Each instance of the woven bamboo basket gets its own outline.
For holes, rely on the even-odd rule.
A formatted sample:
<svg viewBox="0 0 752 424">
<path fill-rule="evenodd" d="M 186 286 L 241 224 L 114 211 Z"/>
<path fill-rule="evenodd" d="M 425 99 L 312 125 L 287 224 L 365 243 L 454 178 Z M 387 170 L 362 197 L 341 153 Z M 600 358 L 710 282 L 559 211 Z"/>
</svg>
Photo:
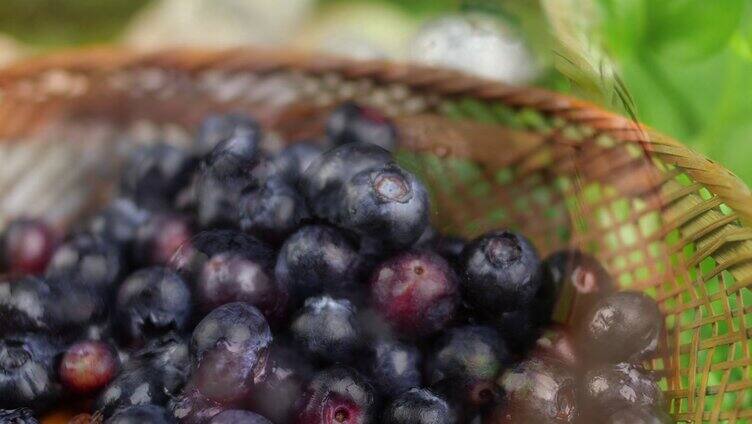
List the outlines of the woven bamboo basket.
<svg viewBox="0 0 752 424">
<path fill-rule="evenodd" d="M 207 112 L 246 111 L 254 114 L 274 136 L 266 140 L 272 147 L 281 140 L 315 136 L 323 131 L 323 116 L 337 103 L 351 98 L 380 108 L 395 118 L 402 138 L 399 160 L 421 175 L 432 190 L 435 225 L 448 232 L 472 236 L 494 227 L 510 227 L 529 235 L 544 254 L 571 245 L 595 254 L 615 276 L 622 288 L 639 289 L 656 298 L 665 317 L 666 331 L 658 356 L 648 364 L 660 378 L 670 412 L 680 422 L 742 423 L 752 421 L 752 260 L 752 197 L 748 188 L 729 171 L 676 142 L 630 120 L 578 100 L 539 89 L 511 87 L 448 71 L 378 61 L 360 62 L 303 54 L 242 49 L 229 51 L 167 51 L 148 55 L 112 50 L 76 52 L 30 60 L 0 73 L 0 222 L 21 214 L 42 215 L 62 226 L 106 200 L 123 154 L 131 144 L 160 138 L 177 143 L 191 143 L 191 131 Z"/>
</svg>

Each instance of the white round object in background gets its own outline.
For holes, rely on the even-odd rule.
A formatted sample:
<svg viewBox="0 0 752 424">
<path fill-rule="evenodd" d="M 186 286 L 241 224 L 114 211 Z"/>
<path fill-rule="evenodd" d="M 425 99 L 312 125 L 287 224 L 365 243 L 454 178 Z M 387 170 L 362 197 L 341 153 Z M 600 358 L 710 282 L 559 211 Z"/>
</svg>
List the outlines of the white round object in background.
<svg viewBox="0 0 752 424">
<path fill-rule="evenodd" d="M 528 83 L 537 77 L 537 68 L 533 56 L 523 39 L 502 22 L 494 17 L 478 14 L 455 14 L 445 16 L 426 23 L 417 33 L 411 42 L 408 50 L 410 60 L 418 63 L 459 70 L 475 75 L 516 85 Z"/>
</svg>

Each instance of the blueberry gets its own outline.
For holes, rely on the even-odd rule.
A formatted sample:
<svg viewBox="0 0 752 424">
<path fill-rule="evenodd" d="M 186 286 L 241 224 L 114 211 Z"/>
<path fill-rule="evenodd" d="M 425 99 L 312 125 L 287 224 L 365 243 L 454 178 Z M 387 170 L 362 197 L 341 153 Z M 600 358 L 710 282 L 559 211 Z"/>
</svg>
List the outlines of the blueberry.
<svg viewBox="0 0 752 424">
<path fill-rule="evenodd" d="M 192 366 L 188 342 L 178 334 L 173 332 L 160 337 L 149 340 L 144 347 L 134 352 L 129 362 L 130 366 L 147 367 L 158 371 L 161 385 L 170 393 L 176 393 L 186 382 Z"/>
<path fill-rule="evenodd" d="M 105 417 L 110 417 L 118 410 L 132 406 L 141 405 L 164 405 L 168 400 L 168 394 L 161 383 L 159 370 L 140 364 L 125 365 L 121 371 L 109 385 L 100 393 L 95 402 L 95 409 L 101 411 Z"/>
<path fill-rule="evenodd" d="M 202 271 L 195 282 L 194 289 L 197 305 L 202 312 L 206 313 L 221 305 L 238 301 L 248 303 L 260 309 L 265 316 L 269 318 L 275 317 L 286 307 L 287 293 L 278 287 L 272 275 L 266 270 L 262 264 L 233 253 L 221 253 L 213 256 L 205 263 Z"/>
<path fill-rule="evenodd" d="M 258 126 L 252 127 L 236 127 L 230 137 L 220 141 L 211 151 L 205 159 L 203 166 L 206 169 L 210 170 L 212 174 L 221 177 L 235 177 L 247 174 L 261 158 L 260 144 L 261 138 L 261 132 Z"/>
<path fill-rule="evenodd" d="M 49 331 L 68 336 L 75 336 L 89 323 L 103 318 L 104 310 L 103 299 L 93 291 L 73 281 L 54 277 L 43 278 L 33 277 L 28 277 L 19 281 L 8 283 L 0 283 L 0 333 L 5 333 L 19 331 Z"/>
<path fill-rule="evenodd" d="M 124 268 L 123 257 L 118 247 L 111 242 L 88 234 L 80 234 L 58 248 L 52 258 L 47 271 L 48 276 L 74 280 L 103 294 L 110 293 L 114 288 Z"/>
<path fill-rule="evenodd" d="M 350 368 L 342 366 L 335 366 L 324 370 L 315 375 L 307 387 L 303 397 L 302 406 L 296 422 L 300 424 L 371 424 L 376 423 L 378 408 L 378 401 L 376 391 L 368 381 L 356 371 Z"/>
<path fill-rule="evenodd" d="M 172 213 L 154 213 L 138 228 L 134 242 L 133 255 L 137 263 L 145 266 L 156 265 L 167 265 L 179 247 L 191 239 L 193 235 L 193 226 L 188 216 Z"/>
<path fill-rule="evenodd" d="M 671 424 L 675 422 L 665 411 L 655 408 L 651 408 L 635 406 L 630 406 L 614 413 L 608 417 L 605 422 L 607 424 Z"/>
<path fill-rule="evenodd" d="M 319 156 L 323 153 L 323 149 L 317 145 L 309 142 L 297 142 L 281 150 L 270 160 L 278 176 L 294 186 L 296 186 L 301 176 L 310 164 Z"/>
<path fill-rule="evenodd" d="M 25 334 L 9 335 L 0 339 L 0 399 L 2 399 L 2 407 L 9 408 L 29 407 L 38 411 L 43 411 L 52 406 L 59 397 L 62 390 L 57 378 L 55 366 L 55 358 L 60 352 L 60 348 L 52 339 L 38 334 L 29 333 Z"/>
<path fill-rule="evenodd" d="M 579 410 L 577 405 L 576 382 L 575 376 L 568 365 L 551 358 L 534 356 L 510 368 L 500 379 L 499 383 L 505 391 L 505 399 L 503 406 L 499 407 L 496 413 L 500 418 L 492 422 L 555 423 L 575 423 L 579 416 Z"/>
<path fill-rule="evenodd" d="M 395 127 L 389 119 L 378 110 L 351 102 L 346 102 L 335 109 L 328 119 L 326 128 L 328 138 L 336 145 L 362 142 L 374 144 L 393 152 L 397 146 L 397 132 Z"/>
<path fill-rule="evenodd" d="M 21 408 L 19 409 L 0 409 L 0 423 L 9 424 L 39 424 L 39 421 L 33 416 L 33 411 L 27 408 Z"/>
<path fill-rule="evenodd" d="M 371 379 L 380 392 L 390 397 L 394 397 L 410 389 L 420 386 L 422 378 L 422 354 L 416 346 L 398 341 L 385 338 L 374 340 L 370 348 L 372 357 L 368 366 Z"/>
<path fill-rule="evenodd" d="M 436 346 L 428 359 L 428 370 L 427 377 L 430 384 L 441 383 L 451 386 L 453 398 L 461 398 L 464 402 L 479 406 L 491 402 L 496 398 L 495 385 L 494 381 L 505 369 L 511 362 L 511 357 L 505 344 L 494 328 L 482 326 L 463 326 L 450 329 L 439 339 Z"/>
<path fill-rule="evenodd" d="M 305 201 L 295 188 L 280 178 L 270 178 L 259 187 L 246 189 L 239 200 L 239 224 L 241 229 L 246 232 L 257 236 L 272 243 L 279 243 L 298 228 L 306 220 L 310 218 Z"/>
<path fill-rule="evenodd" d="M 292 422 L 296 411 L 297 403 L 301 397 L 305 386 L 313 373 L 313 368 L 297 350 L 275 340 L 270 350 L 267 370 L 251 400 L 250 409 L 268 418 L 275 423 L 285 423 Z"/>
<path fill-rule="evenodd" d="M 88 226 L 89 233 L 95 236 L 112 242 L 120 246 L 125 249 L 130 249 L 137 236 L 138 229 L 149 219 L 149 212 L 144 209 L 139 208 L 132 200 L 125 198 L 121 198 L 115 200 L 106 208 L 91 219 Z"/>
<path fill-rule="evenodd" d="M 415 176 L 393 163 L 389 163 L 379 167 L 370 168 L 356 174 L 342 186 L 337 203 L 332 204 L 335 208 L 322 217 L 342 227 L 362 235 L 384 241 L 388 245 L 398 247 L 408 247 L 417 240 L 428 225 L 430 207 L 427 190 Z"/>
<path fill-rule="evenodd" d="M 211 418 L 210 424 L 272 424 L 272 422 L 262 416 L 252 412 L 240 410 L 227 410 Z"/>
<path fill-rule="evenodd" d="M 432 250 L 439 254 L 455 266 L 459 265 L 463 251 L 467 244 L 467 240 L 457 236 L 446 235 L 442 234 L 433 227 L 429 225 L 424 231 L 415 243 L 413 247 L 417 249 Z"/>
<path fill-rule="evenodd" d="M 583 379 L 580 396 L 582 400 L 581 410 L 594 413 L 601 417 L 606 417 L 624 408 L 632 406 L 651 407 L 657 407 L 663 403 L 663 397 L 662 392 L 653 379 L 644 369 L 637 365 L 626 363 L 621 363 L 601 366 L 586 372 Z"/>
<path fill-rule="evenodd" d="M 459 422 L 455 411 L 450 407 L 449 403 L 438 395 L 426 389 L 420 388 L 413 388 L 403 393 L 395 399 L 391 403 L 384 413 L 382 421 L 385 424 L 455 424 Z"/>
<path fill-rule="evenodd" d="M 134 200 L 139 206 L 151 209 L 170 208 L 175 197 L 189 182 L 196 165 L 194 157 L 184 150 L 164 143 L 147 146 L 141 146 L 133 150 L 125 165 L 121 179 L 121 194 Z"/>
<path fill-rule="evenodd" d="M 191 311 L 191 298 L 189 289 L 180 276 L 167 268 L 154 267 L 140 270 L 130 275 L 121 285 L 118 292 L 114 310 L 115 318 L 120 334 L 128 344 L 141 344 L 153 337 L 157 337 L 173 330 L 182 331 L 186 329 Z"/>
<path fill-rule="evenodd" d="M 559 325 L 555 325 L 546 329 L 545 333 L 537 340 L 533 349 L 535 354 L 551 358 L 565 363 L 571 367 L 576 367 L 580 365 L 580 358 L 576 351 L 574 338 L 571 329 L 567 327 Z"/>
<path fill-rule="evenodd" d="M 340 299 L 334 299 L 326 295 L 307 299 L 305 305 L 292 322 L 290 330 L 296 342 L 302 350 L 316 358 L 331 362 L 352 362 L 362 346 L 363 336 L 356 314 L 357 310 L 348 300 Z"/>
<path fill-rule="evenodd" d="M 199 233 L 181 246 L 170 261 L 170 266 L 179 272 L 189 284 L 194 285 L 196 280 L 203 270 L 207 262 L 214 256 L 220 254 L 229 254 L 236 255 L 263 265 L 265 269 L 272 267 L 275 259 L 275 253 L 268 245 L 253 237 L 240 232 L 229 230 L 207 230 Z"/>
<path fill-rule="evenodd" d="M 250 137 L 255 138 L 257 142 L 260 142 L 260 132 L 259 125 L 252 119 L 246 116 L 236 113 L 232 113 L 221 115 L 212 115 L 204 119 L 199 128 L 197 138 L 197 145 L 200 155 L 209 154 L 219 143 L 225 140 L 240 137 Z"/>
<path fill-rule="evenodd" d="M 571 299 L 570 304 L 567 305 L 569 310 L 569 322 L 576 323 L 580 321 L 585 313 L 591 308 L 593 303 L 605 296 L 616 291 L 616 286 L 611 276 L 601 264 L 593 257 L 577 250 L 563 250 L 550 255 L 545 261 L 545 265 L 548 269 L 551 280 L 557 293 L 561 293 L 562 298 Z"/>
<path fill-rule="evenodd" d="M 9 222 L 0 242 L 0 268 L 13 275 L 37 275 L 43 273 L 49 262 L 58 243 L 58 237 L 54 230 L 43 221 L 36 219 L 21 218 Z"/>
<path fill-rule="evenodd" d="M 524 309 L 496 313 L 489 321 L 496 327 L 511 350 L 517 353 L 523 353 L 533 346 L 535 342 L 540 336 L 543 330 L 543 315 L 532 308 L 522 308 Z"/>
<path fill-rule="evenodd" d="M 311 162 L 301 177 L 300 183 L 301 191 L 315 215 L 324 218 L 337 213 L 342 201 L 342 190 L 344 185 L 355 175 L 362 171 L 385 165 L 392 162 L 391 153 L 375 145 L 364 143 L 353 143 L 334 148 L 324 153 Z"/>
<path fill-rule="evenodd" d="M 194 387 L 187 387 L 182 393 L 170 400 L 168 406 L 175 420 L 183 424 L 206 424 L 215 416 L 228 409 L 228 408 L 218 402 L 213 401 L 200 393 L 200 391 Z"/>
<path fill-rule="evenodd" d="M 229 177 L 221 177 L 208 170 L 202 170 L 196 180 L 195 187 L 196 209 L 198 223 L 205 228 L 233 228 L 237 226 L 239 210 L 238 205 L 243 191 L 247 186 L 259 184 L 257 180 L 250 175 L 240 175 Z"/>
<path fill-rule="evenodd" d="M 589 311 L 585 314 L 577 329 L 578 346 L 582 348 L 580 353 L 591 360 L 614 363 L 622 361 L 637 362 L 648 358 L 656 352 L 662 332 L 663 317 L 656 302 L 651 298 L 639 292 L 618 292 L 601 299 L 593 305 Z"/>
<path fill-rule="evenodd" d="M 191 340 L 191 353 L 197 366 L 194 375 L 196 385 L 202 394 L 218 402 L 231 403 L 249 395 L 264 373 L 272 337 L 269 326 L 259 310 L 248 304 L 237 302 L 223 305 L 210 312 L 195 328 Z"/>
<path fill-rule="evenodd" d="M 507 231 L 497 230 L 485 234 L 472 241 L 464 251 L 461 267 L 464 290 L 467 301 L 481 313 L 490 316 L 499 312 L 518 310 L 530 305 L 537 294 L 543 280 L 540 276 L 538 255 L 532 244 L 521 235 Z"/>
<path fill-rule="evenodd" d="M 371 297 L 374 306 L 398 332 L 411 335 L 427 335 L 443 329 L 455 316 L 459 302 L 459 283 L 454 272 L 446 261 L 437 254 L 426 251 L 408 251 L 397 255 L 379 265 L 373 272 L 370 282 Z"/>
<path fill-rule="evenodd" d="M 280 250 L 275 267 L 275 276 L 281 286 L 288 288 L 294 304 L 300 304 L 305 298 L 325 292 L 337 295 L 342 295 L 353 292 L 358 283 L 362 268 L 362 260 L 355 245 L 339 230 L 333 227 L 320 225 L 309 225 L 301 228 L 286 240 Z"/>
<path fill-rule="evenodd" d="M 90 393 L 98 391 L 110 383 L 117 373 L 119 368 L 119 362 L 116 351 L 107 343 L 99 341 L 82 341 L 73 344 L 67 349 L 60 362 L 59 371 L 60 380 L 67 389 L 77 393 Z"/>
<path fill-rule="evenodd" d="M 106 424 L 169 424 L 174 422 L 171 418 L 166 409 L 162 407 L 153 405 L 137 405 L 124 408 L 105 421 Z"/>
</svg>

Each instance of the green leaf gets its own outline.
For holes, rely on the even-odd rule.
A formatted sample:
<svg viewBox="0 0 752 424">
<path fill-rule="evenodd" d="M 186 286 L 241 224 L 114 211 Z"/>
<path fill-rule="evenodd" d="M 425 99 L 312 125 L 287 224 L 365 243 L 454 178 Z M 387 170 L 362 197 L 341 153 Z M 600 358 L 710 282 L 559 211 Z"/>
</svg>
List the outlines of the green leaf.
<svg viewBox="0 0 752 424">
<path fill-rule="evenodd" d="M 650 2 L 651 9 L 649 15 L 650 35 L 651 45 L 663 54 L 679 60 L 688 61 L 699 60 L 718 52 L 726 46 L 737 29 L 747 3 L 743 0 L 662 0 Z"/>
<path fill-rule="evenodd" d="M 646 35 L 648 24 L 648 7 L 647 0 L 598 0 L 602 10 L 603 21 L 602 27 L 609 49 L 613 54 L 621 57 L 632 56 L 641 46 Z"/>
</svg>

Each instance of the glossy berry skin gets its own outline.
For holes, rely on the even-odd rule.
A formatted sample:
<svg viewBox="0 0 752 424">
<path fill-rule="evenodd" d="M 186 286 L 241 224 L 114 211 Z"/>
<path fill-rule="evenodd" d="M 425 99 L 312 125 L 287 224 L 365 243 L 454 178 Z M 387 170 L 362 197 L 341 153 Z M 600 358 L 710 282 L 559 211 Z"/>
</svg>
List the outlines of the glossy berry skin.
<svg viewBox="0 0 752 424">
<path fill-rule="evenodd" d="M 191 311 L 191 297 L 189 289 L 181 277 L 176 273 L 166 268 L 155 267 L 140 270 L 130 275 L 122 284 L 119 289 L 115 305 L 115 322 L 118 326 L 120 335 L 127 343 L 138 345 L 153 337 L 157 337 L 172 331 L 181 331 L 186 330 Z"/>
<path fill-rule="evenodd" d="M 352 294 L 359 283 L 363 262 L 356 245 L 341 231 L 331 226 L 319 225 L 310 225 L 301 228 L 286 240 L 280 249 L 275 268 L 275 277 L 280 285 L 289 289 L 292 305 L 302 304 L 304 299 L 324 292 L 336 295 Z"/>
<path fill-rule="evenodd" d="M 125 198 L 114 199 L 109 206 L 95 216 L 89 221 L 88 228 L 89 233 L 95 236 L 112 242 L 123 248 L 129 249 L 136 238 L 138 230 L 149 218 L 150 214 L 146 209 L 139 208 L 132 200 Z"/>
<path fill-rule="evenodd" d="M 571 303 L 566 305 L 569 311 L 569 322 L 577 324 L 597 300 L 616 291 L 616 285 L 608 272 L 594 257 L 577 250 L 565 250 L 551 254 L 545 261 L 544 265 L 548 271 L 558 297 L 571 299 Z"/>
<path fill-rule="evenodd" d="M 121 410 L 116 413 L 105 422 L 108 424 L 142 424 L 146 423 L 151 424 L 169 424 L 173 422 L 169 414 L 166 409 L 160 406 L 150 405 L 139 405 L 127 407 Z"/>
<path fill-rule="evenodd" d="M 397 133 L 396 129 L 390 120 L 378 110 L 351 102 L 347 102 L 334 109 L 327 122 L 326 130 L 328 138 L 336 145 L 361 142 L 370 143 L 377 145 L 389 151 L 395 151 L 397 144 Z"/>
<path fill-rule="evenodd" d="M 39 421 L 34 417 L 33 413 L 34 412 L 27 408 L 22 408 L 18 409 L 0 409 L 0 423 L 11 424 L 39 424 Z"/>
<path fill-rule="evenodd" d="M 121 193 L 125 196 L 131 198 L 137 205 L 150 209 L 160 209 L 170 207 L 175 197 L 181 189 L 188 185 L 191 175 L 196 165 L 196 161 L 190 153 L 179 148 L 163 143 L 147 146 L 141 146 L 133 150 L 124 167 L 121 179 Z"/>
<path fill-rule="evenodd" d="M 428 225 L 430 207 L 426 188 L 415 176 L 392 162 L 383 166 L 367 169 L 355 175 L 342 187 L 340 199 L 336 209 L 323 217 L 342 227 L 353 231 L 361 235 L 381 240 L 391 247 L 407 247 L 415 242 Z"/>
<path fill-rule="evenodd" d="M 671 424 L 675 422 L 666 412 L 658 408 L 649 408 L 645 407 L 631 406 L 618 411 L 609 416 L 604 422 L 607 424 Z"/>
<path fill-rule="evenodd" d="M 280 178 L 270 178 L 259 187 L 246 189 L 239 200 L 239 225 L 242 230 L 258 237 L 271 243 L 281 243 L 284 239 L 298 228 L 302 223 L 310 218 L 305 201 L 293 186 Z"/>
<path fill-rule="evenodd" d="M 427 251 L 408 251 L 392 257 L 375 268 L 370 281 L 371 298 L 375 309 L 380 312 L 396 331 L 403 334 L 420 336 L 434 333 L 446 327 L 456 315 L 459 299 L 459 282 L 454 272 L 446 261 L 437 254 Z"/>
<path fill-rule="evenodd" d="M 81 341 L 70 346 L 62 357 L 59 368 L 60 379 L 64 386 L 73 392 L 85 394 L 97 391 L 110 383 L 117 373 L 119 368 L 119 361 L 115 350 L 107 343 L 99 341 Z"/>
<path fill-rule="evenodd" d="M 601 417 L 606 417 L 621 409 L 631 406 L 656 407 L 662 404 L 663 400 L 662 392 L 655 382 L 644 369 L 637 365 L 626 363 L 621 363 L 613 365 L 605 365 L 591 370 L 586 373 L 581 384 L 580 394 L 581 400 L 581 410 L 586 411 L 591 411 Z"/>
<path fill-rule="evenodd" d="M 133 255 L 137 263 L 146 266 L 163 266 L 168 264 L 175 253 L 182 245 L 190 240 L 194 233 L 193 225 L 187 216 L 173 213 L 154 213 L 137 229 L 133 250 Z"/>
<path fill-rule="evenodd" d="M 198 132 L 197 141 L 199 152 L 202 155 L 210 153 L 215 150 L 220 143 L 228 144 L 226 140 L 238 140 L 240 141 L 229 142 L 230 146 L 225 146 L 223 150 L 233 150 L 229 148 L 238 148 L 242 146 L 244 149 L 237 149 L 241 154 L 247 152 L 252 156 L 258 154 L 262 135 L 259 124 L 251 118 L 237 113 L 220 115 L 213 115 L 206 118 L 202 123 Z"/>
<path fill-rule="evenodd" d="M 564 363 L 573 368 L 579 367 L 580 361 L 580 357 L 577 353 L 576 344 L 574 337 L 570 328 L 562 325 L 556 325 L 548 328 L 540 338 L 536 342 L 533 348 L 534 354 L 546 357 L 549 357 Z"/>
<path fill-rule="evenodd" d="M 371 384 L 361 375 L 356 371 L 348 367 L 340 366 L 335 366 L 318 372 L 309 383 L 304 394 L 301 409 L 295 422 L 299 424 L 371 424 L 377 422 L 378 404 L 377 393 Z"/>
<path fill-rule="evenodd" d="M 382 419 L 383 424 L 455 424 L 459 422 L 455 411 L 450 407 L 449 403 L 438 395 L 426 389 L 420 388 L 413 388 L 403 393 L 393 400 L 384 413 Z"/>
<path fill-rule="evenodd" d="M 79 234 L 58 248 L 52 258 L 47 270 L 47 276 L 73 280 L 102 294 L 107 294 L 112 292 L 125 266 L 123 257 L 119 249 L 113 242 L 87 234 Z"/>
<path fill-rule="evenodd" d="M 478 326 L 463 326 L 449 329 L 438 341 L 436 346 L 428 358 L 427 379 L 430 384 L 441 383 L 451 386 L 452 398 L 457 397 L 466 403 L 480 406 L 493 401 L 496 395 L 494 384 L 495 379 L 500 375 L 511 362 L 511 356 L 505 344 L 497 332 L 492 327 Z"/>
<path fill-rule="evenodd" d="M 199 233 L 179 248 L 170 262 L 170 267 L 175 270 L 192 286 L 203 270 L 206 264 L 213 256 L 225 253 L 237 255 L 271 268 L 274 263 L 275 253 L 267 244 L 253 237 L 238 231 L 228 230 L 207 230 Z"/>
<path fill-rule="evenodd" d="M 202 394 L 217 402 L 230 404 L 242 398 L 247 398 L 259 382 L 264 372 L 272 339 L 270 328 L 260 311 L 251 305 L 239 302 L 221 305 L 204 317 L 194 330 L 191 341 L 191 353 L 197 366 L 194 372 L 195 384 Z"/>
<path fill-rule="evenodd" d="M 262 264 L 233 253 L 221 253 L 213 256 L 205 263 L 202 271 L 196 280 L 194 286 L 195 299 L 200 311 L 206 313 L 224 304 L 234 302 L 244 302 L 258 307 L 267 318 L 276 317 L 279 310 L 283 310 L 286 304 L 287 293 L 278 287 L 273 277 Z"/>
<path fill-rule="evenodd" d="M 27 334 L 7 335 L 0 339 L 0 396 L 3 408 L 12 408 L 29 407 L 37 411 L 43 411 L 50 407 L 59 397 L 61 393 L 61 387 L 57 379 L 55 364 L 55 358 L 60 352 L 59 346 L 51 339 L 40 334 L 26 333 Z"/>
<path fill-rule="evenodd" d="M 160 337 L 149 340 L 145 346 L 134 353 L 128 362 L 128 366 L 147 367 L 158 371 L 158 380 L 165 391 L 171 394 L 177 394 L 186 382 L 192 366 L 188 341 L 173 332 Z"/>
<path fill-rule="evenodd" d="M 371 357 L 368 366 L 371 379 L 380 392 L 390 397 L 394 397 L 410 389 L 420 386 L 422 378 L 422 355 L 418 347 L 402 342 L 383 338 L 373 342 L 370 348 Z"/>
<path fill-rule="evenodd" d="M 577 330 L 578 346 L 582 347 L 580 354 L 592 360 L 604 363 L 614 363 L 622 361 L 638 362 L 651 356 L 656 352 L 662 331 L 663 317 L 656 302 L 651 298 L 639 292 L 618 292 L 601 299 L 592 306 L 589 312 L 585 314 Z"/>
<path fill-rule="evenodd" d="M 504 389 L 505 399 L 497 411 L 498 418 L 492 423 L 515 423 L 520 422 L 531 423 L 574 423 L 578 419 L 579 411 L 577 404 L 576 383 L 575 375 L 567 365 L 552 358 L 537 356 L 532 356 L 508 370 L 499 380 L 499 385 Z"/>
<path fill-rule="evenodd" d="M 314 368 L 299 351 L 286 343 L 280 343 L 275 341 L 270 350 L 267 368 L 262 380 L 255 391 L 250 404 L 250 409 L 266 417 L 275 423 L 279 422 L 283 423 L 292 422 L 297 411 L 297 404 L 301 397 L 306 384 L 313 374 Z"/>
<path fill-rule="evenodd" d="M 213 417 L 209 424 L 272 424 L 272 422 L 262 416 L 252 412 L 240 410 L 227 410 Z"/>
<path fill-rule="evenodd" d="M 282 178 L 290 184 L 296 186 L 301 176 L 307 168 L 316 158 L 322 154 L 324 150 L 318 145 L 308 142 L 296 142 L 277 153 L 271 160 L 273 168 L 278 176 Z"/>
<path fill-rule="evenodd" d="M 120 409 L 140 405 L 164 405 L 168 399 L 168 395 L 162 386 L 159 379 L 160 375 L 159 370 L 140 364 L 125 366 L 110 384 L 100 393 L 95 402 L 95 410 L 101 411 L 105 417 L 109 417 Z"/>
<path fill-rule="evenodd" d="M 540 260 L 536 251 L 530 241 L 518 234 L 502 230 L 489 232 L 473 240 L 465 249 L 461 266 L 463 285 L 467 301 L 482 314 L 492 316 L 496 313 L 522 309 L 530 304 L 536 296 L 542 282 L 539 273 Z"/>
<path fill-rule="evenodd" d="M 353 361 L 357 352 L 362 348 L 363 336 L 357 317 L 357 309 L 346 299 L 334 299 L 327 295 L 307 299 L 304 306 L 291 323 L 290 331 L 297 345 L 305 352 L 315 358 L 329 362 L 336 362 L 349 363 Z"/>
<path fill-rule="evenodd" d="M 199 390 L 194 387 L 187 386 L 180 394 L 169 401 L 168 407 L 175 421 L 185 424 L 206 424 L 216 415 L 229 408 L 204 396 Z"/>
<path fill-rule="evenodd" d="M 54 230 L 41 220 L 20 218 L 10 222 L 0 240 L 0 268 L 13 275 L 38 275 L 44 272 L 58 244 L 58 237 Z"/>
</svg>

